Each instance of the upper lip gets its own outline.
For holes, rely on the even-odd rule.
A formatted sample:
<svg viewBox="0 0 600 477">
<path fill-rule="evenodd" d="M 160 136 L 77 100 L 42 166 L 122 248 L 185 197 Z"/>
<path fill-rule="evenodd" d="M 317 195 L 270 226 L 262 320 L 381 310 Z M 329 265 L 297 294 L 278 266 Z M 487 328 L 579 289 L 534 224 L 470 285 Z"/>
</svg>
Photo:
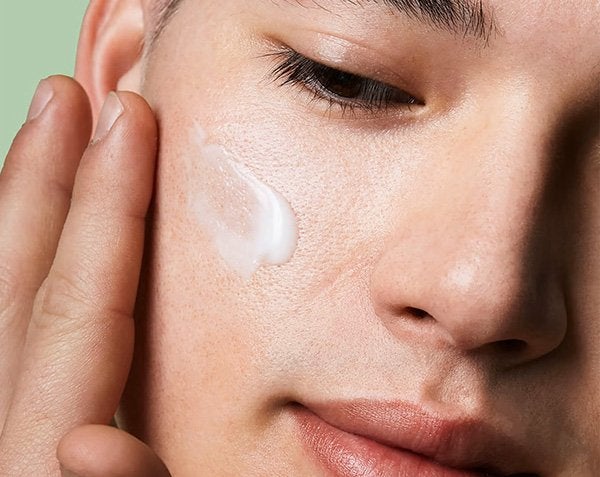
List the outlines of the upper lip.
<svg viewBox="0 0 600 477">
<path fill-rule="evenodd" d="M 438 412 L 426 411 L 424 407 L 400 401 L 375 401 L 364 399 L 347 401 L 332 401 L 302 404 L 324 421 L 340 430 L 365 437 L 390 447 L 403 449 L 425 457 L 447 467 L 464 470 L 479 471 L 485 475 L 502 476 L 541 476 L 532 469 L 531 456 L 527 455 L 524 445 L 517 442 L 484 420 L 467 416 L 449 417 Z"/>
</svg>

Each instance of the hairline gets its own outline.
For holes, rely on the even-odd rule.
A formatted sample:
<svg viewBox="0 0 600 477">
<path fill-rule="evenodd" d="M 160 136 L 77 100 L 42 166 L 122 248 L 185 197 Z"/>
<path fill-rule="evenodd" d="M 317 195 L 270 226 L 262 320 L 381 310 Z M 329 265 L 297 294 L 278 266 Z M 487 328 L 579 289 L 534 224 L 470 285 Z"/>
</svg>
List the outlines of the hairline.
<svg viewBox="0 0 600 477">
<path fill-rule="evenodd" d="M 154 7 L 156 10 L 154 17 L 157 19 L 153 29 L 149 43 L 151 48 L 156 43 L 174 15 L 177 11 L 182 1 L 183 0 L 155 0 L 156 3 Z"/>
</svg>

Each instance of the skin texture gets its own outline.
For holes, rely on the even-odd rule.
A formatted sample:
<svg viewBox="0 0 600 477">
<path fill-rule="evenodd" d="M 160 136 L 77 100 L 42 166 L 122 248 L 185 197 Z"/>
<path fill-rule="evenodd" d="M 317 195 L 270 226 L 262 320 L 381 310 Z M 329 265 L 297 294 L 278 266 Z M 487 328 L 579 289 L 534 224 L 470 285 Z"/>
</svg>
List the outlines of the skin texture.
<svg viewBox="0 0 600 477">
<path fill-rule="evenodd" d="M 127 88 L 142 94 L 158 118 L 158 166 L 137 303 L 133 362 L 116 419 L 120 427 L 147 444 L 176 476 L 212 475 L 325 475 L 300 443 L 290 403 L 363 398 L 407 401 L 436 411 L 482 419 L 526 449 L 527 459 L 514 463 L 514 472 L 535 472 L 544 477 L 595 476 L 600 470 L 600 319 L 600 228 L 599 47 L 594 34 L 600 11 L 594 2 L 487 0 L 498 28 L 486 44 L 381 10 L 371 3 L 359 8 L 315 2 L 185 0 L 149 50 L 156 19 L 150 1 L 92 1 L 82 33 L 76 76 L 90 97 L 92 117 L 96 119 L 108 91 Z M 262 268 L 247 282 L 221 260 L 210 233 L 200 227 L 187 206 L 189 195 L 211 185 L 188 180 L 186 163 L 202 159 L 190 132 L 198 124 L 260 179 L 287 197 L 297 217 L 300 232 L 297 251 L 287 265 Z M 60 436 L 80 424 L 107 424 L 125 379 L 133 338 L 93 320 L 104 333 L 76 336 L 60 348 L 65 355 L 82 357 L 93 342 L 115 369 L 105 374 L 111 405 L 101 408 L 98 400 L 49 398 L 64 425 L 36 428 L 49 405 L 31 406 L 25 398 L 34 389 L 27 371 L 19 378 L 25 393 L 16 397 L 0 443 L 0 463 L 8 469 L 35 449 L 53 457 Z M 272 52 L 281 43 L 330 66 L 386 82 L 419 98 L 424 105 L 394 105 L 382 111 L 343 110 L 297 85 L 282 85 L 269 76 L 278 63 Z M 126 95 L 140 109 L 125 116 L 108 158 L 121 157 L 103 183 L 104 169 L 89 179 L 90 193 L 101 206 L 110 194 L 92 195 L 125 170 L 115 201 L 126 205 L 137 190 L 147 202 L 152 167 L 154 127 L 142 99 Z M 61 463 L 81 475 L 109 475 L 120 464 L 103 458 L 112 444 L 140 464 L 125 475 L 163 475 L 167 471 L 149 449 L 123 432 L 88 427 L 58 447 Z M 69 82 L 70 106 L 84 131 L 65 133 L 65 140 L 88 135 L 91 121 L 83 95 Z M 136 256 L 127 272 L 133 274 L 142 252 L 139 244 L 109 258 L 116 265 L 126 256 Z M 54 241 L 43 253 L 45 268 L 34 273 L 36 291 L 51 262 Z M 54 436 L 35 445 L 25 443 L 41 430 Z M 75 150 L 59 153 L 77 160 L 86 143 L 81 140 Z M 43 467 L 58 470 L 57 462 L 47 457 Z M 77 452 L 82 441 L 98 453 Z M 103 269 L 90 277 L 120 276 Z M 104 369 L 99 361 L 90 359 L 89 370 Z M 20 135 L 36 134 L 30 122 Z M 73 411 L 98 408 L 96 416 Z M 78 380 L 80 391 L 94 381 Z M 140 241 L 142 230 L 126 240 Z"/>
<path fill-rule="evenodd" d="M 318 8 L 302 8 L 282 2 L 253 2 L 253 6 L 227 2 L 183 3 L 149 59 L 142 90 L 161 119 L 161 149 L 154 231 L 144 283 L 143 332 L 119 421 L 157 449 L 176 475 L 192 475 L 198 467 L 217 475 L 312 475 L 320 472 L 302 452 L 285 405 L 290 401 L 369 397 L 406 400 L 484 417 L 531 449 L 539 471 L 555 476 L 592 475 L 599 464 L 598 408 L 600 323 L 596 318 L 599 279 L 600 184 L 598 162 L 598 45 L 589 36 L 598 7 L 548 2 L 491 2 L 500 30 L 487 48 L 398 18 L 378 14 L 375 8 L 339 10 L 338 17 Z M 185 136 L 194 120 L 204 125 L 213 141 L 223 144 L 263 180 L 285 194 L 296 212 L 301 230 L 298 251 L 286 267 L 261 269 L 248 284 L 223 265 L 203 230 L 196 228 L 186 209 L 183 164 L 197 149 Z M 273 65 L 267 40 L 286 43 L 321 60 L 335 58 L 329 35 L 345 38 L 355 55 L 336 52 L 345 67 L 367 74 L 381 63 L 403 80 L 400 86 L 429 100 L 427 109 L 383 114 L 343 114 L 296 88 L 280 87 L 265 79 Z M 420 321 L 410 309 L 425 310 L 431 317 Z"/>
</svg>

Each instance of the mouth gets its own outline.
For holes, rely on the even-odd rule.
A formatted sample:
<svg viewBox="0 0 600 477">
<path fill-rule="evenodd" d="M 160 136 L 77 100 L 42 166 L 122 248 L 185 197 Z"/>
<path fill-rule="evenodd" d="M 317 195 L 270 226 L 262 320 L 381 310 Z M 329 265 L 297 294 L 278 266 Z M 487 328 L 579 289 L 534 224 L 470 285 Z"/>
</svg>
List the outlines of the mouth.
<svg viewBox="0 0 600 477">
<path fill-rule="evenodd" d="M 471 420 L 449 420 L 430 414 L 411 404 L 394 402 L 360 401 L 311 404 L 307 406 L 297 403 L 292 404 L 292 411 L 297 421 L 304 446 L 324 470 L 337 477 L 534 477 L 542 477 L 540 473 L 517 471 L 513 467 L 523 461 L 520 449 L 504 437 L 487 429 L 483 423 Z"/>
</svg>

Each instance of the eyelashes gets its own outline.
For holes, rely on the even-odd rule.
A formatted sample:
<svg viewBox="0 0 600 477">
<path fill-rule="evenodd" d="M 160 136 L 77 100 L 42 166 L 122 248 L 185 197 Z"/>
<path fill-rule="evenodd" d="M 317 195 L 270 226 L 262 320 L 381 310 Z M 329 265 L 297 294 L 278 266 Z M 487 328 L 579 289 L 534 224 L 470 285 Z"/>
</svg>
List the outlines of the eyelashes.
<svg viewBox="0 0 600 477">
<path fill-rule="evenodd" d="M 413 96 L 406 92 L 382 82 L 326 66 L 310 59 L 290 48 L 286 47 L 274 53 L 269 54 L 277 59 L 277 64 L 271 73 L 272 78 L 281 86 L 291 85 L 301 86 L 313 94 L 315 100 L 322 100 L 327 102 L 330 109 L 337 106 L 341 108 L 342 113 L 351 112 L 358 110 L 374 113 L 386 110 L 391 107 L 402 107 L 410 109 L 411 105 L 422 105 L 423 103 Z"/>
</svg>

